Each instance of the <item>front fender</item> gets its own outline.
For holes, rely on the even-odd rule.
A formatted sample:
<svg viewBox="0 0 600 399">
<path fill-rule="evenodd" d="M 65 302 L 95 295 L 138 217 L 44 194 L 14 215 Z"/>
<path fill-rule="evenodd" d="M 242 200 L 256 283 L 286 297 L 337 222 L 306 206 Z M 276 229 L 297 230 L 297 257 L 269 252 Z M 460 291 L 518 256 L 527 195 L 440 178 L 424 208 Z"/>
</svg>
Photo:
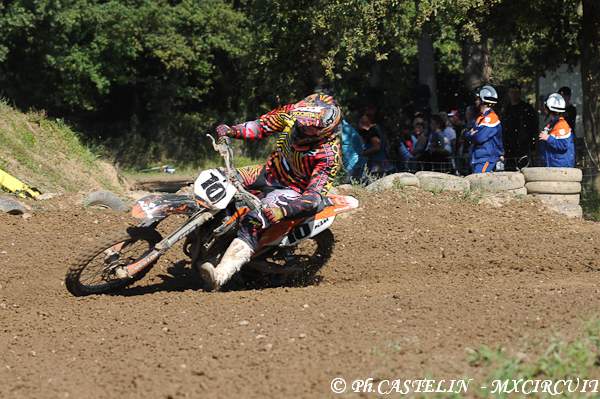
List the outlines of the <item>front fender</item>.
<svg viewBox="0 0 600 399">
<path fill-rule="evenodd" d="M 200 205 L 195 199 L 185 195 L 169 194 L 153 194 L 142 198 L 135 203 L 131 210 L 131 214 L 134 218 L 146 221 L 150 221 L 154 222 L 163 219 L 169 215 L 178 214 L 186 215 L 190 216 L 195 213 L 200 209 Z"/>
</svg>

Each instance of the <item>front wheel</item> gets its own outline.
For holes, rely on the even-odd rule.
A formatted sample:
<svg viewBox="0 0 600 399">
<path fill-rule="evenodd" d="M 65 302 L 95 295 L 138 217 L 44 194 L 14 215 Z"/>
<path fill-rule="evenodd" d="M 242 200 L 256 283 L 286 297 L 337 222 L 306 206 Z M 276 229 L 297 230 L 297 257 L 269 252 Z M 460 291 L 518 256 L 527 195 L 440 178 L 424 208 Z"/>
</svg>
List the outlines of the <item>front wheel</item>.
<svg viewBox="0 0 600 399">
<path fill-rule="evenodd" d="M 101 294 L 116 291 L 125 287 L 144 277 L 151 267 L 147 267 L 133 277 L 119 277 L 118 271 L 124 267 L 141 259 L 153 250 L 155 245 L 163 239 L 155 229 L 138 227 L 136 228 L 129 228 L 127 232 L 118 234 L 90 248 L 82 250 L 72 266 L 68 270 L 65 279 L 66 286 L 70 293 L 76 296 L 83 296 L 93 294 Z"/>
</svg>

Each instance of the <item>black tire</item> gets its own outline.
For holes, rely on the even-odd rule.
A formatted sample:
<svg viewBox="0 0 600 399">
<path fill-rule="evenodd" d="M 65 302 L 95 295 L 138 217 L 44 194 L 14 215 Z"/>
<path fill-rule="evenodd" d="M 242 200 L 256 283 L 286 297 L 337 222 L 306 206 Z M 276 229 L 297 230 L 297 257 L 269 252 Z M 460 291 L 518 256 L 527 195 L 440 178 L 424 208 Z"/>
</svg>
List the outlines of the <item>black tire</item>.
<svg viewBox="0 0 600 399">
<path fill-rule="evenodd" d="M 335 242 L 333 233 L 329 228 L 312 238 L 312 240 L 316 246 L 313 253 L 306 256 L 302 254 L 297 254 L 297 256 L 301 256 L 300 264 L 302 265 L 302 270 L 288 276 L 286 283 L 287 285 L 302 286 L 309 285 L 317 282 L 316 275 L 321 268 L 328 262 L 332 255 Z"/>
<path fill-rule="evenodd" d="M 114 193 L 107 191 L 96 191 L 91 193 L 87 196 L 83 202 L 84 207 L 95 207 L 106 208 L 114 210 L 120 212 L 125 212 L 129 210 L 129 207 L 118 197 Z"/>
<path fill-rule="evenodd" d="M 103 294 L 117 291 L 143 278 L 152 267 L 152 264 L 132 278 L 119 279 L 113 276 L 109 281 L 105 279 L 110 276 L 105 275 L 110 269 L 105 266 L 96 267 L 94 277 L 100 277 L 101 281 L 97 284 L 87 284 L 82 281 L 82 274 L 90 270 L 90 266 L 95 259 L 116 245 L 123 243 L 123 246 L 118 250 L 119 258 L 111 260 L 111 263 L 107 266 L 114 266 L 115 262 L 120 261 L 121 252 L 126 249 L 131 249 L 137 242 L 146 242 L 142 246 L 140 254 L 127 257 L 133 259 L 129 260 L 125 263 L 119 262 L 120 266 L 129 264 L 140 259 L 151 251 L 157 243 L 162 240 L 161 234 L 151 228 L 132 227 L 123 233 L 118 233 L 98 244 L 86 249 L 81 250 L 74 263 L 67 272 L 65 279 L 65 283 L 69 292 L 75 296 L 82 296 L 94 294 Z M 106 264 L 108 254 L 105 254 L 103 262 Z M 102 276 L 98 276 L 101 272 Z"/>
<path fill-rule="evenodd" d="M 18 201 L 11 198 L 4 197 L 0 197 L 0 212 L 16 215 L 20 215 L 26 212 L 26 208 Z"/>
<path fill-rule="evenodd" d="M 315 236 L 307 240 L 303 240 L 298 247 L 293 247 L 293 255 L 296 259 L 294 265 L 290 267 L 280 254 L 281 249 L 277 249 L 272 253 L 256 260 L 264 262 L 260 267 L 258 263 L 250 263 L 241 271 L 245 272 L 245 281 L 255 280 L 262 284 L 270 287 L 285 286 L 305 286 L 317 282 L 316 274 L 327 262 L 332 256 L 334 245 L 334 239 L 333 232 L 328 229 Z"/>
</svg>

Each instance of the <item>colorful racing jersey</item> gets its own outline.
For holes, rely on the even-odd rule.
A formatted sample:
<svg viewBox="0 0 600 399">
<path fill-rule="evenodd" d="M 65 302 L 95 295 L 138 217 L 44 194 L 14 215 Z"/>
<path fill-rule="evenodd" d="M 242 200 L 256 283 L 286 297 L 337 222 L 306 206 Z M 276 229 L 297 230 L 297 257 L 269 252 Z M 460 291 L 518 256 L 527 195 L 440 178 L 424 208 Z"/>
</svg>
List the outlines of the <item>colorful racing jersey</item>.
<svg viewBox="0 0 600 399">
<path fill-rule="evenodd" d="M 332 186 L 341 164 L 341 155 L 340 134 L 341 124 L 337 125 L 331 135 L 301 151 L 294 148 L 293 141 L 294 130 L 299 128 L 299 123 L 305 126 L 312 126 L 311 115 L 316 107 L 310 100 L 312 96 L 297 103 L 281 106 L 263 115 L 257 120 L 234 126 L 232 137 L 247 140 L 260 140 L 276 134 L 277 138 L 276 147 L 267 160 L 265 167 L 265 177 L 268 185 L 275 186 L 288 187 L 303 195 L 284 208 L 288 217 L 307 211 L 312 207 L 316 208 L 321 196 L 326 194 Z M 249 173 L 258 173 L 258 169 L 242 168 L 240 172 L 245 181 L 254 181 L 257 176 L 244 176 Z"/>
</svg>

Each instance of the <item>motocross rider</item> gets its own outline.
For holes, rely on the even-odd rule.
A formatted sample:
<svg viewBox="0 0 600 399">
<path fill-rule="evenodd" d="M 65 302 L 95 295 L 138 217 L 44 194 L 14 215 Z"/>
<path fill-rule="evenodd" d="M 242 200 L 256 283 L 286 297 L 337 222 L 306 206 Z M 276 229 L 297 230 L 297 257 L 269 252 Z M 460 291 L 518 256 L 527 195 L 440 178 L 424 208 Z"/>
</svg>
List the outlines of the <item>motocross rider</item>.
<svg viewBox="0 0 600 399">
<path fill-rule="evenodd" d="M 199 268 L 202 278 L 209 286 L 210 290 L 218 290 L 232 278 L 250 259 L 258 247 L 262 233 L 270 226 L 283 220 L 312 215 L 323 209 L 326 205 L 324 196 L 330 188 L 341 164 L 340 142 L 341 110 L 332 96 L 318 93 L 309 96 L 298 102 L 278 107 L 255 120 L 232 126 L 221 124 L 216 129 L 219 138 L 226 136 L 233 138 L 247 140 L 261 140 L 277 133 L 276 149 L 269 156 L 265 165 L 257 165 L 238 169 L 245 187 L 252 191 L 261 191 L 261 201 L 264 205 L 262 211 L 251 211 L 242 220 L 238 235 L 225 252 L 219 264 L 215 267 L 209 262 L 203 263 Z"/>
</svg>

